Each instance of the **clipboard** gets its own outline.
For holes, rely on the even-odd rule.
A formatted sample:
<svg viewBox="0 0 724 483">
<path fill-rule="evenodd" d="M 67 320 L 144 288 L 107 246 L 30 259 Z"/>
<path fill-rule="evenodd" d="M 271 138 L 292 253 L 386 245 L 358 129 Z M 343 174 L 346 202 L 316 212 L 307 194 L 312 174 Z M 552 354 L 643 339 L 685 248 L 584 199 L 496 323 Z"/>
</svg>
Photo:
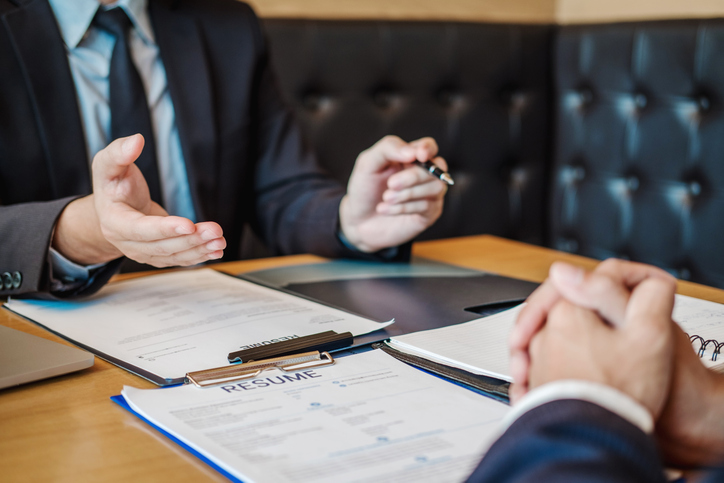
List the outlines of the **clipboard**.
<svg viewBox="0 0 724 483">
<path fill-rule="evenodd" d="M 110 362 L 159 385 L 165 386 L 183 383 L 186 373 L 225 365 L 227 353 L 246 347 L 260 348 L 279 341 L 294 340 L 324 330 L 348 331 L 355 335 L 375 331 L 395 321 L 379 322 L 278 290 L 241 280 L 205 267 L 197 270 L 176 271 L 118 282 L 103 288 L 98 294 L 81 301 L 12 300 L 3 306 Z M 333 350 L 334 345 L 315 350 Z M 293 352 L 305 352 L 296 347 Z"/>
<path fill-rule="evenodd" d="M 237 364 L 187 373 L 183 383 L 202 388 L 210 387 L 226 383 L 235 383 L 256 378 L 265 370 L 278 369 L 284 372 L 293 372 L 326 366 L 335 364 L 335 358 L 323 347 L 330 347 L 330 340 L 345 349 L 353 338 L 350 333 L 337 334 L 333 330 L 321 333 L 299 338 L 294 341 L 287 341 L 271 344 L 262 348 L 250 349 L 228 354 L 229 361 L 237 360 L 248 361 Z M 502 402 L 509 403 L 508 391 L 510 385 L 508 382 L 484 375 L 476 374 L 421 357 L 408 354 L 397 350 L 389 344 L 389 340 L 371 344 L 371 350 L 381 350 L 389 355 L 418 369 Z M 305 351 L 295 353 L 291 348 L 296 348 Z"/>
<path fill-rule="evenodd" d="M 236 382 L 255 378 L 260 375 L 263 371 L 271 369 L 278 369 L 284 372 L 294 372 L 302 370 L 335 364 L 334 358 L 327 352 L 311 351 L 303 353 L 250 362 L 240 364 L 186 373 L 185 383 L 194 385 L 200 388 L 213 386 L 224 383 Z"/>
<path fill-rule="evenodd" d="M 230 363 L 238 361 L 242 363 L 191 372 L 186 373 L 183 383 L 192 384 L 200 388 L 213 386 L 218 384 L 236 382 L 257 377 L 265 370 L 278 369 L 284 372 L 292 372 L 335 364 L 334 358 L 327 351 L 349 347 L 353 340 L 353 334 L 346 332 L 340 334 L 333 331 L 327 331 L 320 333 L 258 347 L 232 352 L 226 357 Z"/>
</svg>

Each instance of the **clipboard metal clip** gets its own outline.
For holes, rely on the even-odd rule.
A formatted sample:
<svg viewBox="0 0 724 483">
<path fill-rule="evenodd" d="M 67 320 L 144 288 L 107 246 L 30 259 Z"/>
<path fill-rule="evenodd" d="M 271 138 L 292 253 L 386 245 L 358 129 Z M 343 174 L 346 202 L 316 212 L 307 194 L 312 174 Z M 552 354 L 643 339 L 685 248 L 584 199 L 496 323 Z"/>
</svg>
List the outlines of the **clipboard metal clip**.
<svg viewBox="0 0 724 483">
<path fill-rule="evenodd" d="M 258 376 L 264 371 L 270 369 L 278 369 L 284 372 L 290 372 L 335 364 L 334 358 L 327 352 L 312 351 L 294 355 L 249 362 L 240 364 L 187 373 L 185 382 L 193 384 L 199 387 L 205 387 L 242 380 L 252 379 Z"/>
</svg>

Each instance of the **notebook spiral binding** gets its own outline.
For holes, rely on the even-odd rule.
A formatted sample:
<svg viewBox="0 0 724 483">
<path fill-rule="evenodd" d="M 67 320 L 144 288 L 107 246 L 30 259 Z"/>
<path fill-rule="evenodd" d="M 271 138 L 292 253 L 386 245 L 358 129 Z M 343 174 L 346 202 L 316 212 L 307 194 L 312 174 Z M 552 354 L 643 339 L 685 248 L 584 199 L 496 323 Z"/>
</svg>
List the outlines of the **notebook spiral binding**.
<svg viewBox="0 0 724 483">
<path fill-rule="evenodd" d="M 721 351 L 724 346 L 724 342 L 719 342 L 713 339 L 706 340 L 700 336 L 696 335 L 690 335 L 689 338 L 692 344 L 699 343 L 699 347 L 697 351 L 700 358 L 704 357 L 707 349 L 710 345 L 714 349 L 711 358 L 712 361 L 717 361 L 717 358 Z"/>
</svg>

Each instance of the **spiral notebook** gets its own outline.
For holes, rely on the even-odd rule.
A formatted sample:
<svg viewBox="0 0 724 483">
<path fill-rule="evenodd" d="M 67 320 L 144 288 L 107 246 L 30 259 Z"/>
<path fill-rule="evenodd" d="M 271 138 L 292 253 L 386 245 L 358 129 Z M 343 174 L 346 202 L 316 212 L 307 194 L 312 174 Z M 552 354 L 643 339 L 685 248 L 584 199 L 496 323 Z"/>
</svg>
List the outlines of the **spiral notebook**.
<svg viewBox="0 0 724 483">
<path fill-rule="evenodd" d="M 724 305 L 717 303 L 681 295 L 677 295 L 673 315 L 674 319 L 688 335 L 694 348 L 697 352 L 706 366 L 718 372 L 724 373 L 724 358 L 720 354 L 724 346 Z"/>
<path fill-rule="evenodd" d="M 405 354 L 441 364 L 447 369 L 452 368 L 478 377 L 483 376 L 494 378 L 506 383 L 512 381 L 508 369 L 508 338 L 522 305 L 504 312 L 461 324 L 394 337 L 390 340 L 389 348 Z M 674 319 L 690 337 L 694 348 L 698 353 L 705 365 L 713 370 L 724 373 L 724 357 L 720 353 L 724 348 L 724 305 L 712 302 L 681 295 L 677 295 L 673 315 Z M 507 396 L 507 387 L 504 383 L 494 387 L 487 381 L 487 388 L 480 388 L 476 382 L 461 381 L 494 395 L 498 394 L 504 398 Z M 426 368 L 415 361 L 405 361 L 433 372 L 441 373 L 434 368 Z M 399 358 L 399 354 L 392 355 Z"/>
</svg>

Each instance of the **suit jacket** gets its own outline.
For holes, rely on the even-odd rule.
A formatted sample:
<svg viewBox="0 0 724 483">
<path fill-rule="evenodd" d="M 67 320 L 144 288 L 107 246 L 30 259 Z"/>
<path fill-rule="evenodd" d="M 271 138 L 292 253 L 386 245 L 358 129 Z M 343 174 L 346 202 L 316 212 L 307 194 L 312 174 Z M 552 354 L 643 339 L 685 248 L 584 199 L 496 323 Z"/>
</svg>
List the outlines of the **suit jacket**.
<svg viewBox="0 0 724 483">
<path fill-rule="evenodd" d="M 468 481 L 473 482 L 627 482 L 636 483 L 650 482 L 665 483 L 664 469 L 653 438 L 619 416 L 595 404 L 579 400 L 559 400 L 542 405 L 526 413 L 516 420 L 500 438 L 494 443 Z M 724 469 L 718 469 L 708 475 L 707 482 L 724 481 Z"/>
<path fill-rule="evenodd" d="M 339 202 L 345 189 L 324 174 L 304 144 L 294 120 L 281 99 L 269 62 L 267 47 L 256 17 L 248 6 L 233 0 L 149 0 L 149 10 L 173 101 L 194 205 L 199 221 L 212 220 L 221 224 L 228 242 L 224 260 L 238 259 L 243 224 L 247 221 L 275 253 L 308 252 L 326 256 L 351 255 L 336 237 Z M 0 276 L 22 274 L 21 286 L 3 284 L 0 295 L 47 292 L 49 271 L 46 257 L 55 221 L 66 205 L 76 197 L 91 193 L 91 180 L 76 92 L 60 32 L 48 0 L 0 0 L 0 219 Z M 113 264 L 91 284 L 67 295 L 91 294 L 109 278 L 117 264 Z"/>
</svg>

